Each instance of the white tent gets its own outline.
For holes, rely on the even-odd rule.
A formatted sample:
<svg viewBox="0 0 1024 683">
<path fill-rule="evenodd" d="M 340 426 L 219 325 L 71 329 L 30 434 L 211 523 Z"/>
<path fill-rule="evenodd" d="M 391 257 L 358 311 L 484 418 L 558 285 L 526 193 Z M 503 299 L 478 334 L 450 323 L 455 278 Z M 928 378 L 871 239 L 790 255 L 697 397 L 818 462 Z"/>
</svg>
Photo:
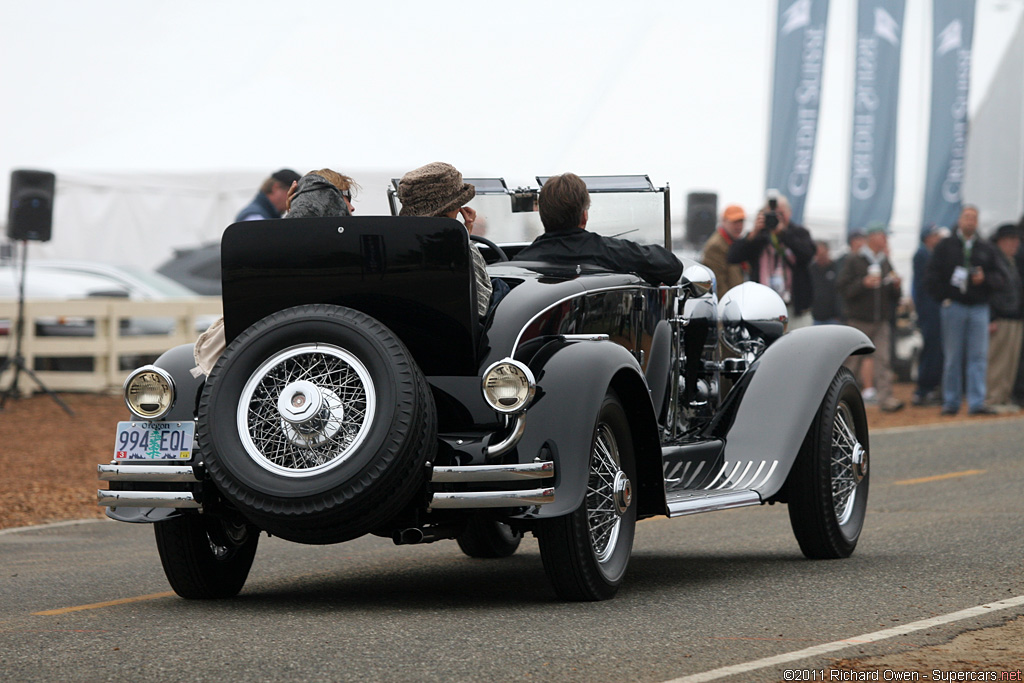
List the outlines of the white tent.
<svg viewBox="0 0 1024 683">
<path fill-rule="evenodd" d="M 978 108 L 972 117 L 966 153 L 963 195 L 967 201 L 979 207 L 982 226 L 987 232 L 999 224 L 1019 221 L 1024 213 L 1024 16 L 1015 33 Z"/>
</svg>

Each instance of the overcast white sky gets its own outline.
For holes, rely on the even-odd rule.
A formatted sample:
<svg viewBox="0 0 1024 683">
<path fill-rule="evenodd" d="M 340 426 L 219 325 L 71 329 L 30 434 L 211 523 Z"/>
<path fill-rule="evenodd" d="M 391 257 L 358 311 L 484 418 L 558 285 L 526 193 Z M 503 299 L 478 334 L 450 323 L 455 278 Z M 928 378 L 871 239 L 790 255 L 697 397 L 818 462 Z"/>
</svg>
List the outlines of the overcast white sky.
<svg viewBox="0 0 1024 683">
<path fill-rule="evenodd" d="M 501 175 L 512 185 L 533 184 L 533 177 L 570 170 L 583 174 L 648 173 L 656 184 L 671 183 L 677 219 L 689 190 L 718 191 L 721 205 L 736 201 L 753 208 L 763 193 L 774 1 L 768 0 L 521 2 L 390 1 L 216 2 L 190 0 L 162 3 L 119 0 L 0 2 L 0 193 L 6 198 L 9 169 L 198 171 L 333 168 L 358 176 L 359 170 L 403 171 L 437 159 L 452 162 L 467 175 Z M 856 0 L 831 0 L 817 156 L 807 207 L 807 223 L 827 225 L 845 216 Z M 895 223 L 915 224 L 920 210 L 927 131 L 931 0 L 906 0 Z M 1022 0 L 977 0 L 971 103 L 976 106 L 1024 9 Z"/>
</svg>

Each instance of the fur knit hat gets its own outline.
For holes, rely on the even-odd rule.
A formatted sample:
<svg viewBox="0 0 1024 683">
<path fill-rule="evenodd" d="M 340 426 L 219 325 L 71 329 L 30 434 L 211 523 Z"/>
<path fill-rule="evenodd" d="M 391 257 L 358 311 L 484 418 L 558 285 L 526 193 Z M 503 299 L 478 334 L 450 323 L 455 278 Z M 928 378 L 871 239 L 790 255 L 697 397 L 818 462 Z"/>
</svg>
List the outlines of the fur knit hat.
<svg viewBox="0 0 1024 683">
<path fill-rule="evenodd" d="M 408 172 L 399 180 L 398 197 L 402 204 L 400 215 L 429 217 L 442 215 L 463 206 L 475 196 L 475 187 L 471 184 L 463 182 L 462 174 L 452 165 L 441 162 L 434 162 Z"/>
</svg>

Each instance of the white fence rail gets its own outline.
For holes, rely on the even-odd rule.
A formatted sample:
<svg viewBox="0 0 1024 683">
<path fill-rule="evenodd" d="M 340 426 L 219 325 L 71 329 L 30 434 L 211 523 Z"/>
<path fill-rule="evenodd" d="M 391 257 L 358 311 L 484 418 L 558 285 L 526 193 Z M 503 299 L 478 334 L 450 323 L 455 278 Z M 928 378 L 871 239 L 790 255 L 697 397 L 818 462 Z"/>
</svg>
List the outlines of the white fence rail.
<svg viewBox="0 0 1024 683">
<path fill-rule="evenodd" d="M 26 365 L 52 391 L 118 392 L 131 368 L 121 367 L 136 358 L 154 357 L 175 346 L 195 341 L 199 322 L 222 313 L 220 297 L 153 301 L 132 301 L 120 298 L 92 298 L 85 300 L 26 300 L 22 353 Z M 18 304 L 16 300 L 0 299 L 0 334 L 0 358 L 14 354 Z M 132 320 L 159 321 L 156 327 L 167 329 L 167 333 L 139 334 L 138 325 L 126 321 Z M 23 373 L 18 381 L 19 392 L 26 395 L 38 390 L 38 385 Z M 0 388 L 7 389 L 12 381 L 13 367 L 0 375 Z M 77 331 L 77 336 L 62 334 Z"/>
</svg>

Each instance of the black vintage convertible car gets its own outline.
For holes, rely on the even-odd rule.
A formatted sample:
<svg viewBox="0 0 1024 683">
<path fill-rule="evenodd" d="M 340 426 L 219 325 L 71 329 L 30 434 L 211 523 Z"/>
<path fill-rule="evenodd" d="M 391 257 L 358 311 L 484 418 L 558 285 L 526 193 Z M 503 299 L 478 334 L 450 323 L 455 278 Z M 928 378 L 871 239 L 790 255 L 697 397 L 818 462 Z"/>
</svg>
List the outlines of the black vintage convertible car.
<svg viewBox="0 0 1024 683">
<path fill-rule="evenodd" d="M 852 553 L 862 529 L 868 493 L 868 432 L 862 400 L 844 359 L 874 349 L 865 335 L 842 325 L 786 331 L 786 307 L 773 290 L 748 282 L 718 300 L 710 270 L 689 261 L 678 285 L 653 287 L 634 275 L 605 272 L 586 264 L 566 266 L 515 260 L 517 247 L 540 230 L 530 191 L 472 180 L 481 188 L 474 202 L 491 239 L 482 238 L 497 296 L 483 319 L 476 314 L 469 237 L 462 224 L 446 218 L 348 217 L 249 222 L 228 227 L 221 242 L 226 348 L 208 377 L 193 372 L 192 346 L 177 347 L 129 376 L 124 388 L 132 419 L 118 424 L 113 462 L 99 466 L 100 502 L 117 521 L 153 523 L 162 565 L 174 591 L 186 598 L 228 598 L 242 590 L 262 531 L 297 543 L 330 544 L 376 533 L 404 545 L 454 539 L 465 554 L 489 559 L 511 555 L 526 532 L 536 534 L 546 574 L 559 598 L 594 601 L 612 597 L 625 576 L 638 519 L 786 502 L 797 541 L 807 558 L 840 558 Z M 667 190 L 642 177 L 586 179 L 593 199 L 589 229 L 670 244 Z"/>
</svg>

